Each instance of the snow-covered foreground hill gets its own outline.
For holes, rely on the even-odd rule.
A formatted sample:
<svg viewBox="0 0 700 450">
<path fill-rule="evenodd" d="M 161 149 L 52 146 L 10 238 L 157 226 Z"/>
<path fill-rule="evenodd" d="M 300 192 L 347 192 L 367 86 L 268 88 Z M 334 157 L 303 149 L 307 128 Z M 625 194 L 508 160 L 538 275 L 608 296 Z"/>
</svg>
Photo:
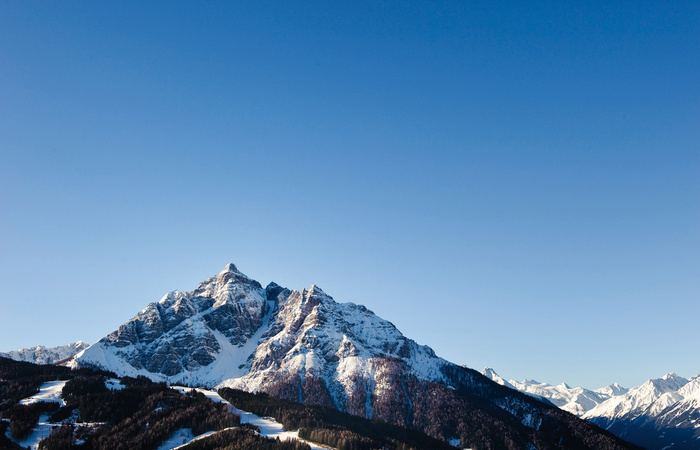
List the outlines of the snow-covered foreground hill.
<svg viewBox="0 0 700 450">
<path fill-rule="evenodd" d="M 241 424 L 250 424 L 258 427 L 261 436 L 271 439 L 277 439 L 284 441 L 291 439 L 296 439 L 301 440 L 309 445 L 313 450 L 328 449 L 331 447 L 324 446 L 308 441 L 299 438 L 299 431 L 287 431 L 283 425 L 273 418 L 269 417 L 261 417 L 252 413 L 238 409 L 229 402 L 221 397 L 216 391 L 207 389 L 195 388 L 195 390 L 201 393 L 214 402 L 226 404 L 231 412 L 240 416 Z M 184 386 L 172 386 L 184 394 L 193 388 L 184 387 Z"/>
<path fill-rule="evenodd" d="M 671 373 L 659 378 L 650 380 L 637 387 L 627 389 L 615 384 L 593 391 L 580 387 L 572 388 L 564 383 L 554 386 L 532 380 L 517 381 L 513 380 L 505 381 L 492 368 L 487 368 L 481 373 L 500 384 L 545 399 L 565 410 L 584 418 L 621 437 L 649 448 L 660 449 L 672 444 L 674 449 L 683 448 L 700 448 L 700 375 L 687 379 Z"/>
<path fill-rule="evenodd" d="M 204 389 L 196 389 L 214 402 L 227 404 L 229 413 L 240 415 L 241 424 L 250 424 L 258 427 L 260 436 L 283 441 L 291 439 L 299 439 L 297 431 L 288 431 L 278 422 L 273 418 L 267 417 L 263 418 L 251 413 L 239 409 L 219 396 L 216 391 Z M 51 414 L 43 412 L 29 435 L 18 442 L 20 446 L 38 450 L 41 441 L 49 436 L 56 428 L 62 426 L 61 422 L 50 421 Z M 19 405 L 29 405 L 39 402 L 54 402 L 62 406 L 66 406 L 62 396 L 62 391 L 68 380 L 46 382 L 40 386 L 38 393 L 19 401 Z M 207 432 L 195 437 L 190 429 L 179 429 L 173 435 L 159 446 L 157 450 L 170 450 L 181 447 L 192 441 L 212 435 L 217 432 Z M 106 379 L 105 384 L 110 390 L 119 390 L 125 387 L 118 379 Z M 308 441 L 302 440 L 308 444 L 312 450 L 321 450 L 331 448 Z M 192 389 L 185 387 L 172 386 L 184 395 Z M 98 426 L 102 424 L 83 423 L 82 426 Z M 67 420 L 64 424 L 75 420 L 75 416 Z M 6 437 L 11 438 L 9 431 Z"/>
<path fill-rule="evenodd" d="M 626 445 L 585 422 L 574 419 L 527 396 L 498 385 L 475 371 L 449 362 L 437 356 L 433 350 L 406 337 L 392 324 L 359 304 L 339 303 L 316 286 L 296 292 L 271 283 L 265 288 L 229 264 L 218 274 L 206 280 L 191 292 L 175 291 L 150 304 L 122 326 L 76 356 L 71 367 L 99 367 L 127 376 L 143 375 L 154 380 L 199 387 L 232 387 L 251 392 L 265 392 L 278 398 L 331 407 L 358 416 L 411 427 L 448 442 L 477 447 L 523 448 L 536 442 L 538 448 L 550 448 L 545 444 L 568 440 L 582 448 L 622 448 Z"/>
<path fill-rule="evenodd" d="M 47 438 L 62 423 L 56 423 L 50 419 L 51 414 L 43 412 L 39 417 L 36 424 L 26 438 L 22 439 L 17 442 L 22 448 L 29 448 L 33 450 L 39 449 L 41 440 Z M 62 396 L 62 391 L 67 382 L 66 380 L 57 380 L 44 383 L 39 388 L 39 392 L 29 397 L 20 400 L 19 405 L 31 405 L 38 402 L 56 403 L 60 406 L 66 406 Z M 119 389 L 123 388 L 117 380 L 110 380 L 113 389 Z M 83 423 L 83 426 L 89 427 L 96 424 Z M 9 430 L 5 437 L 12 438 Z"/>
</svg>

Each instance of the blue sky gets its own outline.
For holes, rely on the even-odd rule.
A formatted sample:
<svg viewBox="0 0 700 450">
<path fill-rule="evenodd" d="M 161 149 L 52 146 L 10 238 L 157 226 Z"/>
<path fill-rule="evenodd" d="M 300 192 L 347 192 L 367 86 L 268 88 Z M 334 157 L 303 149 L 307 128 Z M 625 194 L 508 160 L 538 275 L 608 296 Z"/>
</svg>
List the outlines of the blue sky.
<svg viewBox="0 0 700 450">
<path fill-rule="evenodd" d="M 273 281 L 297 290 L 315 283 L 337 300 L 362 303 L 441 356 L 479 370 L 488 364 L 505 377 L 597 387 L 613 382 L 631 386 L 673 370 L 686 377 L 700 373 L 697 345 L 700 337 L 700 8 L 697 2 L 461 2 L 206 2 L 4 2 L 0 7 L 0 279 L 0 351 L 40 344 L 51 346 L 78 340 L 95 341 L 171 290 L 190 290 L 230 262 L 263 284 Z"/>
</svg>

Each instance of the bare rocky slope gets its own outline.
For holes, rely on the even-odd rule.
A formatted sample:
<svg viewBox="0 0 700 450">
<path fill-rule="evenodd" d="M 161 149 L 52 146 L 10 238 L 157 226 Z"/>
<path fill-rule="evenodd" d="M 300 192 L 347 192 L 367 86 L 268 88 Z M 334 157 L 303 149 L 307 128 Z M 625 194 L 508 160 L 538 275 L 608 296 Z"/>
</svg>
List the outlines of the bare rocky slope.
<svg viewBox="0 0 700 450">
<path fill-rule="evenodd" d="M 229 263 L 223 271 L 203 282 L 192 292 L 173 292 L 147 307 L 122 326 L 79 354 L 71 364 L 75 367 L 98 367 L 129 376 L 143 375 L 155 380 L 209 387 L 231 387 L 253 392 L 265 392 L 279 398 L 332 407 L 359 416 L 413 428 L 462 447 L 527 449 L 572 448 L 635 448 L 629 444 L 591 424 L 555 407 L 493 382 L 476 371 L 456 365 L 436 356 L 431 349 L 403 336 L 390 322 L 380 318 L 363 306 L 350 303 L 338 303 L 316 286 L 299 291 L 290 290 L 273 283 L 264 288 Z"/>
</svg>

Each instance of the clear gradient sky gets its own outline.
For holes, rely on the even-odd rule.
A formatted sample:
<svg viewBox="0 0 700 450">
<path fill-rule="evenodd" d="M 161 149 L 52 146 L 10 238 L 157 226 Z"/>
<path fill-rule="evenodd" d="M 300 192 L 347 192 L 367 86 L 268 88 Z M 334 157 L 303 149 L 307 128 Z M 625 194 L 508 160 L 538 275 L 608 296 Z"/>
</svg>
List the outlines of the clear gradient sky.
<svg viewBox="0 0 700 450">
<path fill-rule="evenodd" d="M 190 290 L 230 262 L 264 285 L 273 280 L 294 290 L 316 284 L 338 301 L 362 303 L 420 343 L 429 345 L 442 357 L 479 370 L 488 365 L 507 378 L 524 378 L 596 388 L 616 381 L 630 387 L 673 370 L 686 378 L 700 373 L 700 2 L 616 1 L 603 2 L 352 2 L 2 1 L 0 13 L 0 352 L 39 344 L 53 346 L 79 340 L 94 342 L 173 289 Z"/>
</svg>

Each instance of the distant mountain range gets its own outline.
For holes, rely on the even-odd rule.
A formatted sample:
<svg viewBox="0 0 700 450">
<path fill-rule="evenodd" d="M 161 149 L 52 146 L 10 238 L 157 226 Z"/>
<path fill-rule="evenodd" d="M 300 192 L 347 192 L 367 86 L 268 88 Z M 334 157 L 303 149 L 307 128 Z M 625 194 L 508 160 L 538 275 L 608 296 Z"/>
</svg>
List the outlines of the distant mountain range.
<svg viewBox="0 0 700 450">
<path fill-rule="evenodd" d="M 513 380 L 506 381 L 490 368 L 486 368 L 481 373 L 500 384 L 548 401 L 565 410 L 577 415 L 598 425 L 629 441 L 650 449 L 674 448 L 695 449 L 700 448 L 700 375 L 687 379 L 671 373 L 659 378 L 650 380 L 637 387 L 627 389 L 615 384 L 593 391 L 580 387 L 572 388 L 564 383 L 554 386 L 532 380 L 517 381 Z"/>
<path fill-rule="evenodd" d="M 0 352 L 0 357 L 4 357 L 18 361 L 31 362 L 37 364 L 55 364 L 66 360 L 81 351 L 89 347 L 89 345 L 81 341 L 65 345 L 49 348 L 39 345 L 34 347 L 26 348 L 22 348 L 18 350 L 7 352 Z"/>
</svg>

